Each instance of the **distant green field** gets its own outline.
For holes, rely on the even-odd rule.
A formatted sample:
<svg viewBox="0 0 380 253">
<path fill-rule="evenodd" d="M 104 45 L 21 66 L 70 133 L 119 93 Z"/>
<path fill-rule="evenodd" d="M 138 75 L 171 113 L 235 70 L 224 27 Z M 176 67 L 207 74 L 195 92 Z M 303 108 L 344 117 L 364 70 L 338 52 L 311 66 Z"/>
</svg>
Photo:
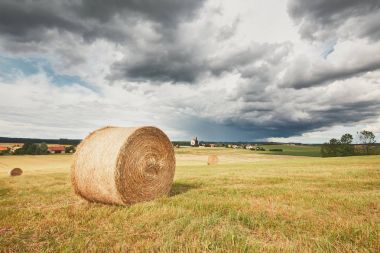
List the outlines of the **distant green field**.
<svg viewBox="0 0 380 253">
<path fill-rule="evenodd" d="M 260 147 L 264 147 L 266 151 L 257 151 L 241 149 L 223 148 L 224 147 L 216 148 L 212 148 L 213 152 L 221 154 L 226 153 L 231 154 L 236 153 L 243 154 L 241 153 L 248 154 L 265 154 L 284 155 L 299 156 L 320 157 L 321 155 L 320 150 L 320 146 L 298 145 L 294 146 L 284 145 L 263 145 Z M 197 148 L 180 148 L 175 151 L 179 154 L 191 153 L 196 154 L 205 154 L 209 153 L 211 148 L 206 148 L 201 147 Z M 283 152 L 273 152 L 268 150 L 271 149 L 283 149 Z"/>
<path fill-rule="evenodd" d="M 0 252 L 374 252 L 380 252 L 380 156 L 329 158 L 271 155 L 244 150 L 222 148 L 176 149 L 177 165 L 175 179 L 170 196 L 128 207 L 89 203 L 76 196 L 72 191 L 69 173 L 72 155 L 25 156 L 0 156 Z M 218 154 L 220 162 L 217 166 L 206 166 L 208 154 Z M 19 177 L 8 177 L 8 169 L 21 166 L 25 173 Z"/>
<path fill-rule="evenodd" d="M 291 146 L 287 145 L 264 145 L 263 147 L 267 150 L 265 151 L 256 151 L 259 152 L 274 154 L 286 155 L 299 156 L 320 157 L 321 155 L 321 151 L 320 153 L 321 148 L 320 146 L 300 145 Z M 271 149 L 283 149 L 283 152 L 273 152 L 268 150 Z"/>
</svg>

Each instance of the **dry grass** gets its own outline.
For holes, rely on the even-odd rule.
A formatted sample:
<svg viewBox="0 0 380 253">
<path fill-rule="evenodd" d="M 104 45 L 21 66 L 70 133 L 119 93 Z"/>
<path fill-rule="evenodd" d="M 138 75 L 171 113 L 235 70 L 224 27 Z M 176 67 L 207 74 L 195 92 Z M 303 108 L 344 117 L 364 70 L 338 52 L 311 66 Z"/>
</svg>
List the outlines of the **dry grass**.
<svg viewBox="0 0 380 253">
<path fill-rule="evenodd" d="M 179 149 L 175 181 L 170 197 L 126 207 L 101 205 L 88 203 L 75 196 L 71 188 L 69 173 L 71 156 L 67 155 L 0 157 L 0 252 L 15 252 L 96 251 L 105 252 L 122 250 L 132 252 L 258 252 L 262 251 L 277 252 L 380 252 L 380 156 L 336 158 L 321 158 L 257 155 L 235 150 L 209 150 L 220 157 L 220 163 L 210 168 L 206 164 L 208 151 Z M 8 169 L 20 166 L 24 171 L 23 176 L 12 178 L 7 175 Z"/>
</svg>

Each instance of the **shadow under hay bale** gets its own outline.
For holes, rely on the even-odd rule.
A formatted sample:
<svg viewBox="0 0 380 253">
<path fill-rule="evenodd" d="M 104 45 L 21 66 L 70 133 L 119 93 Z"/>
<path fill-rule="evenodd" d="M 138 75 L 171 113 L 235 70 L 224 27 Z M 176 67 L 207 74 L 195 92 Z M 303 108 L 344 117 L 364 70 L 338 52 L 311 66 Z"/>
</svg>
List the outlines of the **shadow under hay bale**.
<svg viewBox="0 0 380 253">
<path fill-rule="evenodd" d="M 200 187 L 199 184 L 195 184 L 181 183 L 174 183 L 172 186 L 172 188 L 169 195 L 172 196 L 179 195 L 185 193 L 190 190 L 195 189 Z"/>
<path fill-rule="evenodd" d="M 219 163 L 219 159 L 217 155 L 210 155 L 208 156 L 208 160 L 207 164 L 210 165 L 217 165 Z"/>
<path fill-rule="evenodd" d="M 140 202 L 152 200 L 158 197 L 169 194 L 172 184 L 175 171 L 175 159 L 173 147 L 169 139 L 160 129 L 153 127 L 127 128 L 114 127 L 106 127 L 95 131 L 85 138 L 78 147 L 74 157 L 71 174 L 73 187 L 76 194 L 89 201 L 109 204 L 124 205 L 128 205 Z"/>
<path fill-rule="evenodd" d="M 10 176 L 18 176 L 22 175 L 23 172 L 21 168 L 15 168 L 13 169 L 9 172 Z"/>
</svg>

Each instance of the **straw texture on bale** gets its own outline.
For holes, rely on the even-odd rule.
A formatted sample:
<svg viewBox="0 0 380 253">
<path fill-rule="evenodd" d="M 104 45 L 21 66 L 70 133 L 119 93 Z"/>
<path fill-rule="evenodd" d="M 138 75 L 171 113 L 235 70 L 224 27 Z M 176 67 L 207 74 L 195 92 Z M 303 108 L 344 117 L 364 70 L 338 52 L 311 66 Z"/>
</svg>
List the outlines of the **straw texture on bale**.
<svg viewBox="0 0 380 253">
<path fill-rule="evenodd" d="M 128 205 L 144 201 L 148 201 L 168 194 L 171 188 L 175 171 L 175 160 L 174 151 L 171 143 L 167 136 L 159 128 L 152 127 L 126 128 L 116 127 L 105 127 L 93 132 L 84 139 L 78 147 L 74 156 L 74 160 L 71 171 L 71 178 L 75 193 L 89 201 L 109 204 Z"/>
<path fill-rule="evenodd" d="M 11 175 L 9 176 L 18 176 L 22 175 L 23 172 L 21 168 L 15 168 L 11 170 L 10 170 L 9 174 Z"/>
<path fill-rule="evenodd" d="M 214 165 L 218 164 L 219 160 L 218 156 L 214 154 L 213 155 L 209 155 L 208 158 L 208 160 L 207 164 L 210 165 Z"/>
</svg>

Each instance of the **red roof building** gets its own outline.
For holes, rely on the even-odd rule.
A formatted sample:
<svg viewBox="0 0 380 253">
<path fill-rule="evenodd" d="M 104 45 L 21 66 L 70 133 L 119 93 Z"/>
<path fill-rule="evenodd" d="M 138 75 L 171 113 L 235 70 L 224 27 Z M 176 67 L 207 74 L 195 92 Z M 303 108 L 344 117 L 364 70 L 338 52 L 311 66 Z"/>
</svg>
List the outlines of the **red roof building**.
<svg viewBox="0 0 380 253">
<path fill-rule="evenodd" d="M 7 151 L 8 149 L 8 147 L 0 146 L 0 151 Z"/>
<path fill-rule="evenodd" d="M 64 153 L 65 151 L 65 146 L 60 145 L 57 145 L 53 146 L 48 146 L 48 151 L 51 153 Z"/>
</svg>

